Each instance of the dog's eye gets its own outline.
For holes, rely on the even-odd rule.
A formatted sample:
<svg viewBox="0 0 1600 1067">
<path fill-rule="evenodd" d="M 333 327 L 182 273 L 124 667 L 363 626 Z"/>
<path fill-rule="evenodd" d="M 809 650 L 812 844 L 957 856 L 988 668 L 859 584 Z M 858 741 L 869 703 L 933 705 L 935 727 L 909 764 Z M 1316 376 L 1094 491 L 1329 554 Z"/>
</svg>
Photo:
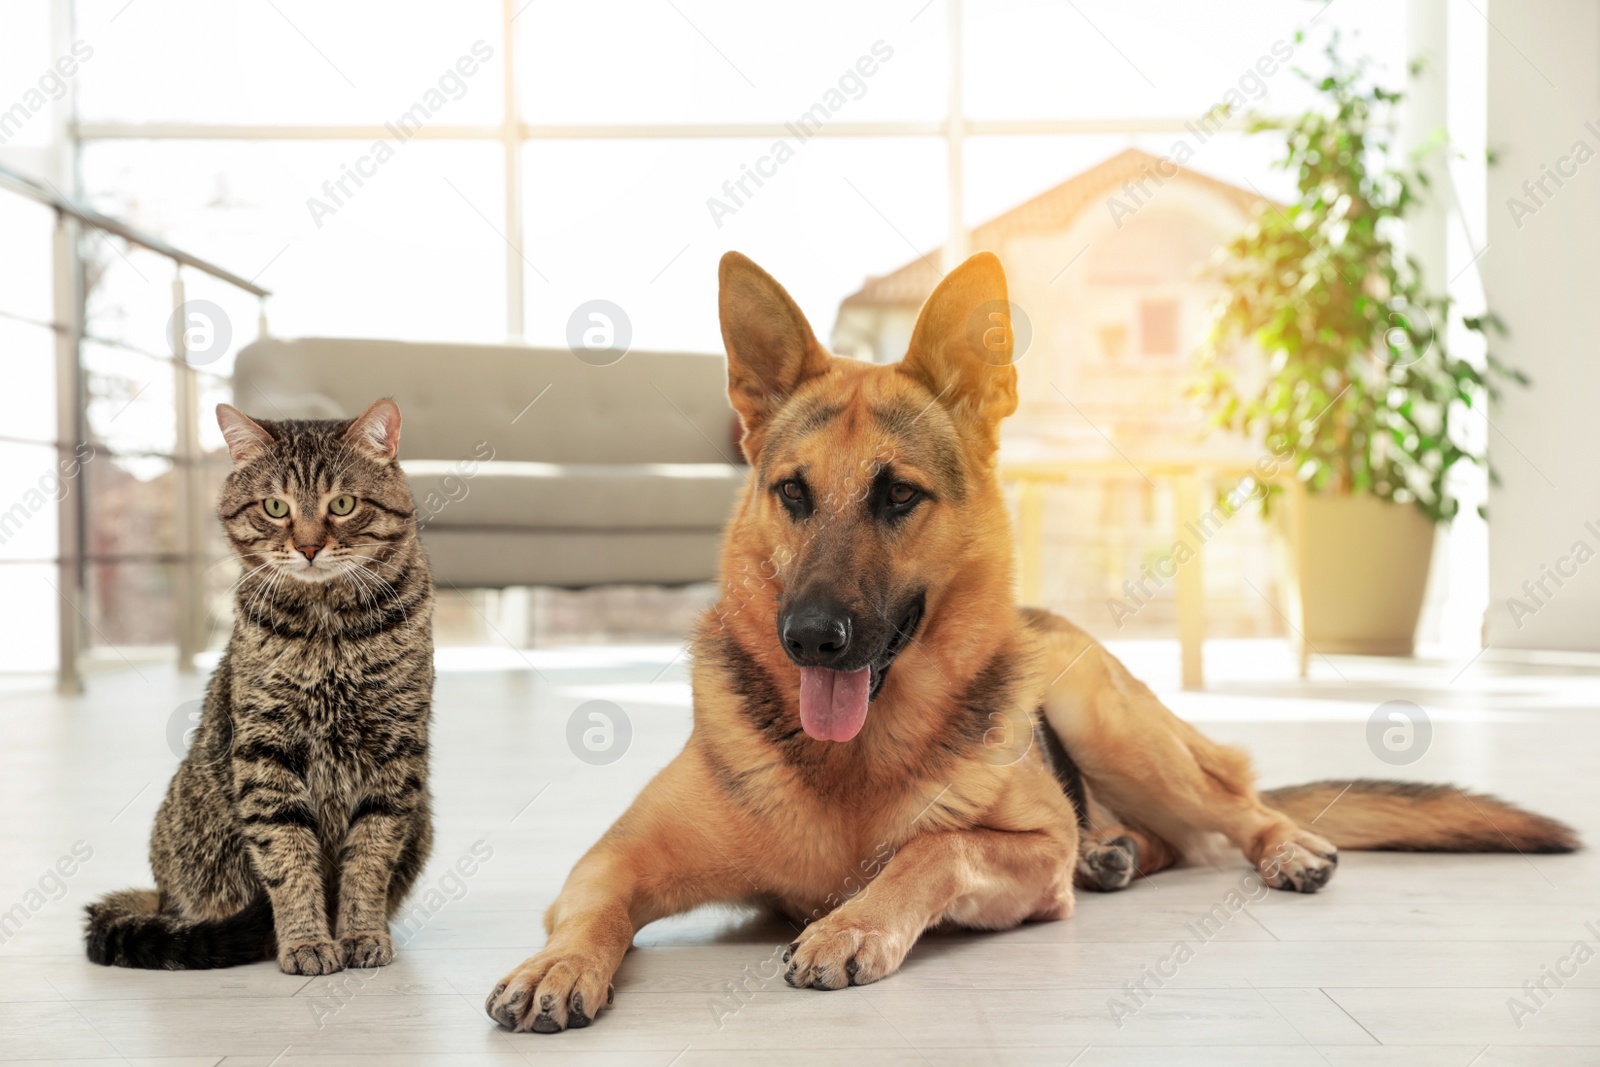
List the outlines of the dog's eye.
<svg viewBox="0 0 1600 1067">
<path fill-rule="evenodd" d="M 290 512 L 289 504 L 281 498 L 270 497 L 264 499 L 263 504 L 264 510 L 268 516 L 277 519 L 285 518 Z"/>
<path fill-rule="evenodd" d="M 354 510 L 357 498 L 348 494 L 343 494 L 331 499 L 329 506 L 330 512 L 336 516 L 347 516 Z"/>
<path fill-rule="evenodd" d="M 892 524 L 902 521 L 914 511 L 927 494 L 915 484 L 894 479 L 884 471 L 873 488 L 868 502 L 870 511 L 880 520 Z"/>
<path fill-rule="evenodd" d="M 798 477 L 783 479 L 772 488 L 780 504 L 796 522 L 802 521 L 808 517 L 813 509 L 810 494 L 804 482 Z"/>
</svg>

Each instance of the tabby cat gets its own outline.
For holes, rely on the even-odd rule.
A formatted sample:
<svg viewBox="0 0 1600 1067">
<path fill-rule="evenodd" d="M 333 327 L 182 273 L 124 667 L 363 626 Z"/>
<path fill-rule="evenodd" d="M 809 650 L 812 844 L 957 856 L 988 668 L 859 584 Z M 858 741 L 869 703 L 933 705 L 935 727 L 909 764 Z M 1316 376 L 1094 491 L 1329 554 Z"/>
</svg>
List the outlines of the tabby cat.
<svg viewBox="0 0 1600 1067">
<path fill-rule="evenodd" d="M 395 953 L 387 924 L 427 859 L 432 837 L 427 777 L 428 734 L 432 685 L 432 581 L 416 528 L 412 494 L 396 461 L 401 412 L 385 398 L 354 420 L 253 420 L 225 403 L 216 410 L 234 466 L 222 489 L 219 513 L 228 538 L 243 564 L 231 638 L 208 688 L 200 724 L 157 815 L 150 851 L 157 889 L 119 891 L 90 906 L 86 940 L 90 960 L 106 965 L 174 969 L 222 967 L 274 957 L 285 973 L 311 975 L 388 964 Z"/>
</svg>

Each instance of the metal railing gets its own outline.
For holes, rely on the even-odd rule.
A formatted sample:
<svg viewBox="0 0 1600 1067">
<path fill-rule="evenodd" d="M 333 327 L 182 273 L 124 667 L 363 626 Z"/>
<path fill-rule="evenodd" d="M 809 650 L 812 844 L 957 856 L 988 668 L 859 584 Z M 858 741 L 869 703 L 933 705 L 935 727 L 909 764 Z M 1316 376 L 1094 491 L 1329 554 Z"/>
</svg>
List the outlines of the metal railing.
<svg viewBox="0 0 1600 1067">
<path fill-rule="evenodd" d="M 68 462 L 90 443 L 87 376 L 83 358 L 87 316 L 83 239 L 87 231 L 97 231 L 165 258 L 174 265 L 173 312 L 181 323 L 186 300 L 184 270 L 198 271 L 260 300 L 259 335 L 267 335 L 265 301 L 271 292 L 219 266 L 68 198 L 49 184 L 0 166 L 0 190 L 44 205 L 56 214 L 52 243 L 52 321 L 46 325 L 55 334 L 56 430 L 53 445 L 61 462 Z M 184 328 L 169 331 L 174 392 L 175 446 L 170 458 L 175 474 L 174 514 L 178 548 L 169 561 L 175 564 L 176 645 L 180 669 L 192 669 L 195 655 L 206 647 L 207 633 L 204 587 L 206 579 L 205 540 L 208 514 L 200 481 L 199 384 L 196 368 L 187 358 Z M 86 602 L 88 564 L 127 562 L 134 557 L 117 554 L 90 558 L 88 480 L 58 498 L 58 551 L 53 560 L 59 574 L 58 688 L 65 693 L 82 691 L 81 658 L 91 624 Z"/>
</svg>

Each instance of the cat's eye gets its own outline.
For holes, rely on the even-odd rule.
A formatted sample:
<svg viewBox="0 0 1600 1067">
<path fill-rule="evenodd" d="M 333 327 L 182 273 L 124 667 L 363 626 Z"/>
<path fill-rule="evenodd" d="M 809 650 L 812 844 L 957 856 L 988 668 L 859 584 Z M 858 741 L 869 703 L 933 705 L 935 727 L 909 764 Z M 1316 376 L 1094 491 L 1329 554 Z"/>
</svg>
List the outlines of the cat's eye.
<svg viewBox="0 0 1600 1067">
<path fill-rule="evenodd" d="M 268 516 L 277 519 L 285 518 L 290 512 L 289 504 L 281 498 L 275 497 L 268 497 L 263 502 L 263 508 Z"/>
<path fill-rule="evenodd" d="M 333 498 L 330 502 L 329 507 L 330 512 L 336 516 L 347 516 L 355 509 L 356 499 L 353 495 L 343 494 Z"/>
</svg>

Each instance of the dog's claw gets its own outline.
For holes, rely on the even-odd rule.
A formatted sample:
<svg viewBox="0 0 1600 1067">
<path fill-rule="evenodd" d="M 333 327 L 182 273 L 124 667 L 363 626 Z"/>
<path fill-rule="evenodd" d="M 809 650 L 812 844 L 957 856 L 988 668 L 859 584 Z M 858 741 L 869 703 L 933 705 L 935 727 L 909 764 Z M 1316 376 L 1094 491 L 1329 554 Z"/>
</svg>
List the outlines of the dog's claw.
<svg viewBox="0 0 1600 1067">
<path fill-rule="evenodd" d="M 571 1029 L 585 1028 L 591 1024 L 592 1018 L 585 1011 L 584 999 L 581 992 L 574 992 L 569 1007 L 567 1027 Z"/>
<path fill-rule="evenodd" d="M 1326 886 L 1336 872 L 1338 864 L 1338 850 L 1327 841 L 1303 830 L 1297 837 L 1280 845 L 1259 863 L 1263 880 L 1272 888 L 1309 894 L 1316 893 Z"/>
<path fill-rule="evenodd" d="M 486 1005 L 486 1011 L 496 1022 L 508 1029 L 515 1030 L 518 1019 L 518 1010 L 524 999 L 518 996 L 498 1004 L 496 1002 L 506 989 L 508 983 L 502 982 L 491 995 Z"/>
<path fill-rule="evenodd" d="M 614 1002 L 615 988 L 597 968 L 593 958 L 579 954 L 551 953 L 530 958 L 497 985 L 486 1004 L 490 1017 L 508 1029 L 546 1034 L 587 1027 L 593 1024 L 602 1010 Z"/>
</svg>

